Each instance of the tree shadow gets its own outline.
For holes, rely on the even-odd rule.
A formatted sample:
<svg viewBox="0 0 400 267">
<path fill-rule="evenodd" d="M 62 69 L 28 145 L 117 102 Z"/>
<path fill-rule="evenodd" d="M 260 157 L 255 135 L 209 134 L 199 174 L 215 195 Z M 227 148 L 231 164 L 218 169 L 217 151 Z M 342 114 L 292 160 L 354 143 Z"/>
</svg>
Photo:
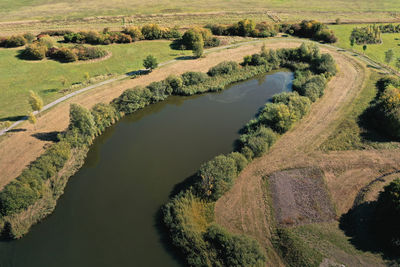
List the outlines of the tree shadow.
<svg viewBox="0 0 400 267">
<path fill-rule="evenodd" d="M 376 223 L 376 217 L 377 201 L 370 202 L 364 202 L 354 207 L 345 214 L 340 217 L 339 224 L 340 229 L 343 230 L 346 236 L 350 237 L 350 241 L 353 246 L 359 250 L 366 252 L 379 253 L 383 259 L 391 262 L 395 264 L 400 261 L 399 255 L 393 252 L 382 242 L 381 235 L 381 230 Z"/>
<path fill-rule="evenodd" d="M 184 262 L 185 257 L 183 253 L 178 248 L 173 245 L 172 240 L 169 234 L 169 231 L 166 226 L 163 222 L 163 215 L 162 206 L 156 213 L 154 216 L 154 226 L 158 234 L 159 240 L 159 241 L 167 252 L 171 255 L 173 259 L 177 262 L 179 266 L 186 266 L 185 261 Z"/>
<path fill-rule="evenodd" d="M 197 174 L 193 174 L 185 179 L 181 182 L 177 184 L 175 184 L 169 196 L 171 198 L 172 198 L 177 195 L 181 192 L 184 192 L 194 186 L 200 179 L 198 175 Z"/>
<path fill-rule="evenodd" d="M 150 73 L 150 70 L 135 70 L 137 71 L 133 71 L 125 73 L 128 77 L 129 76 L 144 75 Z"/>
<path fill-rule="evenodd" d="M 32 136 L 42 141 L 45 141 L 58 142 L 59 140 L 58 136 L 60 132 L 56 131 L 52 131 L 54 132 L 45 132 L 32 134 Z"/>
<path fill-rule="evenodd" d="M 26 118 L 26 116 L 22 115 L 18 116 L 12 116 L 1 118 L 0 117 L 0 121 L 11 121 L 13 122 L 21 120 Z"/>
<path fill-rule="evenodd" d="M 17 129 L 11 129 L 6 132 L 8 133 L 23 132 L 27 131 L 27 129 L 21 128 Z"/>
<path fill-rule="evenodd" d="M 175 60 L 192 60 L 197 58 L 193 56 L 178 56 L 180 57 L 176 57 Z"/>
</svg>

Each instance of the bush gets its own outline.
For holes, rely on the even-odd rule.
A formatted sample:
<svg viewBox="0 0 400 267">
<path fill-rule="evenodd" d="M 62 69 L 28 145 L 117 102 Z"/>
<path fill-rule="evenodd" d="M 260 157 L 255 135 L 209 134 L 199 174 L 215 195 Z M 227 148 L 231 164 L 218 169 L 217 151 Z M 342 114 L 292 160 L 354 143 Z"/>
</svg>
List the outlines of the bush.
<svg viewBox="0 0 400 267">
<path fill-rule="evenodd" d="M 246 266 L 266 266 L 266 257 L 262 249 L 256 240 L 255 240 L 243 235 L 235 235 L 231 234 L 221 227 L 216 224 L 212 224 L 207 230 L 203 238 L 210 244 L 211 248 L 210 250 L 216 253 L 216 262 L 213 263 L 214 266 L 233 266 L 237 267 Z"/>
<path fill-rule="evenodd" d="M 27 42 L 27 40 L 21 35 L 15 35 L 17 36 L 13 36 L 6 38 L 4 38 L 0 40 L 0 46 L 3 47 L 8 48 L 24 46 Z"/>
<path fill-rule="evenodd" d="M 285 229 L 281 228 L 277 230 L 277 235 L 274 241 L 274 245 L 280 253 L 283 259 L 284 259 L 288 266 L 293 267 L 307 266 L 311 267 L 313 266 L 318 267 L 323 260 L 323 256 L 317 251 L 312 248 L 305 242 L 299 237 L 292 233 L 290 229 Z"/>
<path fill-rule="evenodd" d="M 291 111 L 288 106 L 282 103 L 268 103 L 263 110 L 259 117 L 259 121 L 264 125 L 271 127 L 275 131 L 279 133 L 283 133 L 289 130 L 293 124 L 296 120 L 294 111 Z"/>
<path fill-rule="evenodd" d="M 8 216 L 19 212 L 34 204 L 36 201 L 42 197 L 44 188 L 44 181 L 47 180 L 53 176 L 63 167 L 70 156 L 71 152 L 69 143 L 61 141 L 53 145 L 47 150 L 26 169 L 14 181 L 7 185 L 5 187 L 0 193 L 0 214 L 3 216 Z"/>
<path fill-rule="evenodd" d="M 326 25 L 320 22 L 312 20 L 305 20 L 300 23 L 301 24 L 283 25 L 282 24 L 281 29 L 290 34 L 295 35 L 299 37 L 311 38 L 317 41 L 321 41 L 331 43 L 337 41 L 337 38 L 332 31 L 328 30 Z"/>
<path fill-rule="evenodd" d="M 372 25 L 365 27 L 357 28 L 359 27 L 357 27 L 353 29 L 350 37 L 350 41 L 355 43 L 359 45 L 368 44 L 378 44 L 382 43 L 380 27 L 375 25 L 371 26 Z"/>
<path fill-rule="evenodd" d="M 143 61 L 143 65 L 145 68 L 150 70 L 151 71 L 156 68 L 157 68 L 158 64 L 157 59 L 152 55 L 148 55 Z"/>
<path fill-rule="evenodd" d="M 199 72 L 185 72 L 187 73 L 183 73 L 181 77 L 182 77 L 183 84 L 186 86 L 195 85 L 205 82 L 208 78 L 208 77 L 205 73 Z"/>
<path fill-rule="evenodd" d="M 188 50 L 193 50 L 193 49 L 195 46 L 195 44 L 202 43 L 204 44 L 204 40 L 202 35 L 200 31 L 197 29 L 188 29 L 183 35 L 181 40 L 181 44 Z"/>
<path fill-rule="evenodd" d="M 228 74 L 232 73 L 233 71 L 237 71 L 239 67 L 239 64 L 233 61 L 224 61 L 215 66 L 210 69 L 209 70 L 207 74 L 210 76 L 215 76 L 219 75 Z"/>
<path fill-rule="evenodd" d="M 183 86 L 183 81 L 181 77 L 173 75 L 171 75 L 167 77 L 166 82 L 167 83 L 169 88 L 167 89 L 167 93 L 170 94 L 178 94 L 178 93 L 181 89 Z"/>
<path fill-rule="evenodd" d="M 22 36 L 26 39 L 27 43 L 32 43 L 36 38 L 33 34 L 29 33 L 26 33 Z"/>
<path fill-rule="evenodd" d="M 254 130 L 240 136 L 240 140 L 242 149 L 241 150 L 243 154 L 247 154 L 249 158 L 255 157 L 259 157 L 263 155 L 276 141 L 278 136 L 272 129 L 262 126 Z M 249 151 L 245 151 L 248 149 L 252 152 L 249 155 Z"/>
<path fill-rule="evenodd" d="M 237 170 L 237 173 L 239 173 L 247 166 L 248 162 L 248 161 L 245 156 L 244 157 L 241 153 L 235 152 L 233 152 L 227 155 L 227 156 L 235 161 Z"/>
<path fill-rule="evenodd" d="M 49 55 L 52 58 L 56 60 L 58 60 L 62 62 L 73 62 L 78 60 L 78 56 L 70 49 L 65 47 L 60 47 L 62 48 L 49 50 L 50 51 L 51 51 Z"/>
<path fill-rule="evenodd" d="M 224 155 L 220 155 L 205 163 L 201 166 L 199 170 L 198 175 L 201 179 L 199 186 L 199 190 L 204 197 L 214 201 L 218 200 L 221 196 L 231 188 L 235 179 L 237 175 L 237 168 L 235 160 L 230 157 Z"/>
<path fill-rule="evenodd" d="M 90 60 L 104 57 L 107 55 L 107 51 L 99 47 L 88 47 L 81 45 L 76 45 L 72 50 L 73 53 L 76 54 L 77 58 L 80 60 Z"/>
<path fill-rule="evenodd" d="M 21 54 L 24 59 L 37 60 L 41 60 L 45 58 L 46 56 L 47 51 L 47 47 L 37 44 L 30 44 L 23 50 L 22 50 Z"/>
<path fill-rule="evenodd" d="M 141 30 L 142 34 L 146 40 L 151 40 L 160 39 L 164 36 L 162 36 L 162 31 L 161 27 L 156 24 L 146 24 L 148 25 L 144 25 Z"/>
<path fill-rule="evenodd" d="M 108 104 L 102 103 L 98 103 L 91 108 L 91 112 L 97 130 L 97 134 L 98 134 L 102 133 L 105 129 L 115 123 L 120 117 L 120 115 L 113 106 Z"/>
<path fill-rule="evenodd" d="M 124 91 L 121 96 L 117 98 L 112 101 L 112 105 L 116 108 L 117 111 L 122 112 L 126 114 L 129 114 L 143 108 L 151 103 L 152 103 L 152 94 L 148 88 L 139 87 L 135 87 L 135 88 Z"/>
<path fill-rule="evenodd" d="M 142 33 L 140 29 L 141 28 L 135 27 L 128 27 L 123 30 L 123 33 L 130 35 L 133 41 L 143 40 L 145 38 Z"/>
<path fill-rule="evenodd" d="M 213 205 L 211 205 L 193 195 L 190 191 L 186 191 L 175 197 L 163 207 L 163 220 L 170 233 L 173 244 L 179 248 L 183 253 L 189 266 L 212 266 L 212 261 L 208 252 L 208 246 L 203 238 L 203 234 L 206 230 L 209 223 L 213 218 Z"/>
<path fill-rule="evenodd" d="M 67 130 L 64 135 L 65 140 L 66 140 L 74 147 L 79 147 L 89 145 L 98 132 L 92 113 L 87 109 L 79 105 L 75 104 L 71 104 L 70 109 L 70 121 L 69 126 Z"/>
</svg>

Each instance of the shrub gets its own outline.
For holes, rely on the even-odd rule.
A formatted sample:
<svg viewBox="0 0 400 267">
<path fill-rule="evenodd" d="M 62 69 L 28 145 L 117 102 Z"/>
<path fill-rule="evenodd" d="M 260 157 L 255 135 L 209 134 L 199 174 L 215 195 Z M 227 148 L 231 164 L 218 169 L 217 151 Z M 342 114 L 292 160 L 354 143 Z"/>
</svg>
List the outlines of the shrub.
<svg viewBox="0 0 400 267">
<path fill-rule="evenodd" d="M 277 235 L 274 241 L 274 245 L 280 253 L 282 257 L 288 265 L 292 267 L 303 266 L 315 266 L 315 267 L 319 266 L 323 259 L 323 256 L 319 252 L 312 248 L 305 242 L 299 237 L 292 233 L 290 229 L 285 229 L 281 228 L 277 230 Z"/>
<path fill-rule="evenodd" d="M 38 39 L 39 46 L 40 45 L 47 47 L 47 49 L 49 49 L 55 46 L 55 41 L 52 37 L 48 36 L 43 36 L 39 38 Z"/>
<path fill-rule="evenodd" d="M 195 58 L 199 58 L 203 56 L 204 49 L 204 45 L 203 42 L 199 42 L 201 41 L 194 43 L 193 46 L 193 54 Z"/>
<path fill-rule="evenodd" d="M 7 48 L 18 47 L 25 45 L 27 42 L 27 40 L 21 35 L 15 35 L 17 36 L 13 36 L 6 38 L 4 38 L 0 40 L 0 46 Z"/>
<path fill-rule="evenodd" d="M 132 40 L 136 41 L 145 39 L 141 31 L 138 27 L 128 27 L 123 30 L 124 33 L 130 35 L 132 39 Z"/>
<path fill-rule="evenodd" d="M 166 82 L 167 83 L 169 88 L 167 89 L 167 93 L 170 94 L 178 94 L 178 93 L 181 89 L 183 86 L 183 81 L 181 77 L 173 75 L 171 75 L 167 77 Z"/>
<path fill-rule="evenodd" d="M 26 33 L 22 36 L 25 38 L 27 42 L 27 43 L 31 43 L 37 38 L 31 33 Z"/>
<path fill-rule="evenodd" d="M 99 47 L 88 47 L 81 45 L 76 45 L 72 50 L 72 52 L 76 54 L 77 58 L 80 60 L 90 60 L 105 57 L 107 54 L 107 52 L 103 49 Z"/>
<path fill-rule="evenodd" d="M 73 147 L 77 147 L 89 145 L 97 134 L 98 130 L 92 114 L 89 110 L 79 105 L 75 104 L 71 104 L 70 109 L 70 121 L 69 126 L 64 136 L 65 140 L 67 140 Z"/>
<path fill-rule="evenodd" d="M 22 50 L 21 54 L 24 59 L 39 60 L 45 59 L 47 51 L 47 47 L 41 45 L 34 43 L 36 44 L 31 44 L 27 46 L 24 50 Z"/>
<path fill-rule="evenodd" d="M 61 47 L 61 48 L 53 50 L 50 50 L 51 52 L 49 56 L 54 59 L 58 60 L 62 62 L 73 62 L 78 60 L 78 56 L 70 49 L 65 47 Z"/>
<path fill-rule="evenodd" d="M 184 46 L 185 48 L 189 50 L 193 50 L 193 49 L 197 43 L 203 43 L 204 45 L 204 40 L 202 35 L 200 31 L 196 29 L 189 29 L 183 34 L 181 42 Z"/>
<path fill-rule="evenodd" d="M 165 81 L 160 81 L 158 82 L 153 82 L 149 85 L 147 87 L 150 91 L 152 95 L 152 97 L 151 95 L 152 102 L 156 102 L 161 101 L 167 98 L 167 97 L 170 93 L 170 89 L 168 85 Z"/>
<path fill-rule="evenodd" d="M 235 152 L 233 152 L 227 155 L 227 156 L 235 161 L 237 170 L 237 173 L 239 173 L 247 166 L 248 162 L 248 161 L 245 156 L 244 157 L 241 153 Z"/>
<path fill-rule="evenodd" d="M 350 37 L 350 41 L 355 43 L 359 45 L 368 44 L 377 44 L 382 43 L 380 27 L 375 25 L 371 26 L 372 25 L 365 27 L 357 28 L 359 27 L 357 27 L 353 29 Z"/>
<path fill-rule="evenodd" d="M 278 136 L 272 129 L 262 126 L 254 130 L 240 136 L 240 140 L 242 148 L 242 154 L 250 154 L 245 150 L 250 149 L 251 152 L 249 157 L 259 157 L 267 151 L 276 141 Z"/>
<path fill-rule="evenodd" d="M 115 123 L 120 117 L 120 115 L 113 106 L 108 104 L 102 103 L 98 103 L 91 108 L 91 112 L 97 130 L 97 134 L 98 134 L 102 133 L 105 129 Z"/>
<path fill-rule="evenodd" d="M 288 106 L 282 103 L 268 103 L 263 110 L 259 117 L 259 121 L 264 125 L 271 127 L 275 131 L 279 133 L 283 133 L 290 129 L 293 124 L 296 120 L 295 113 L 290 110 Z"/>
<path fill-rule="evenodd" d="M 203 196 L 211 200 L 215 201 L 219 198 L 232 187 L 234 180 L 237 175 L 237 169 L 235 160 L 231 158 L 224 155 L 220 155 L 205 163 L 201 166 L 199 170 L 198 175 L 201 179 L 201 183 L 199 185 L 199 189 Z"/>
<path fill-rule="evenodd" d="M 203 234 L 206 230 L 209 223 L 213 218 L 213 206 L 193 195 L 190 191 L 186 191 L 175 197 L 163 207 L 163 220 L 170 233 L 171 238 L 174 245 L 180 248 L 185 256 L 186 260 L 190 266 L 212 266 L 207 244 L 203 238 Z"/>
<path fill-rule="evenodd" d="M 132 89 L 129 89 L 123 92 L 120 97 L 117 98 L 112 101 L 113 106 L 115 107 L 117 111 L 122 112 L 126 114 L 129 114 L 143 108 L 151 103 L 152 103 L 152 96 L 150 90 L 147 88 L 140 87 L 136 87 Z"/>
<path fill-rule="evenodd" d="M 160 26 L 156 24 L 147 24 L 142 27 L 141 31 L 143 35 L 146 40 L 151 40 L 160 39 L 163 37 L 162 34 L 162 30 Z"/>
<path fill-rule="evenodd" d="M 243 235 L 235 235 L 231 234 L 221 227 L 216 224 L 212 224 L 207 230 L 203 238 L 211 245 L 211 251 L 216 252 L 216 261 L 212 265 L 219 266 L 234 266 L 238 267 L 243 266 L 266 266 L 266 257 L 262 249 L 256 240 L 255 240 Z"/>
<path fill-rule="evenodd" d="M 5 187 L 0 193 L 0 214 L 3 216 L 11 215 L 19 212 L 34 204 L 38 199 L 42 197 L 44 188 L 44 181 L 55 175 L 65 164 L 65 162 L 69 159 L 71 152 L 69 143 L 65 142 L 59 142 L 51 146 L 48 150 L 47 150 L 26 169 L 14 181 L 7 185 Z"/>
<path fill-rule="evenodd" d="M 143 61 L 143 65 L 145 68 L 150 70 L 151 71 L 156 68 L 157 68 L 158 64 L 157 59 L 152 55 L 148 55 Z"/>
<path fill-rule="evenodd" d="M 229 74 L 233 72 L 233 71 L 237 71 L 239 67 L 239 64 L 233 61 L 224 61 L 215 66 L 210 69 L 209 70 L 207 74 L 210 76 L 215 76 L 225 74 Z"/>
<path fill-rule="evenodd" d="M 181 77 L 182 77 L 183 84 L 186 86 L 195 85 L 202 83 L 206 81 L 208 77 L 205 73 L 199 72 L 185 72 L 187 73 L 183 73 Z"/>
</svg>

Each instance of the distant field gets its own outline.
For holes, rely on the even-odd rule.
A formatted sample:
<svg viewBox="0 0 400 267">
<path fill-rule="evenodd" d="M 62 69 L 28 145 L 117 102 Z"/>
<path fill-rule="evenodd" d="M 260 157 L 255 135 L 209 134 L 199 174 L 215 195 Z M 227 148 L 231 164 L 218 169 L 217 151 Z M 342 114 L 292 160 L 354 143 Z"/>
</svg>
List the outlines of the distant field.
<svg viewBox="0 0 400 267">
<path fill-rule="evenodd" d="M 383 44 L 379 44 L 367 45 L 367 49 L 365 52 L 366 55 L 372 59 L 378 62 L 386 64 L 384 61 L 385 57 L 385 51 L 392 49 L 395 54 L 395 58 L 400 57 L 400 33 L 396 33 L 392 34 L 386 33 L 382 35 Z M 339 40 L 336 45 L 342 48 L 351 49 L 349 38 L 352 31 L 354 27 L 361 27 L 367 25 L 335 25 L 329 26 L 335 33 Z M 363 54 L 363 45 L 359 45 L 355 44 L 353 49 Z M 395 68 L 395 59 L 390 65 L 391 67 Z"/>
<path fill-rule="evenodd" d="M 66 94 L 59 91 L 67 87 L 74 83 L 85 81 L 84 76 L 86 72 L 92 77 L 109 73 L 121 74 L 143 68 L 142 61 L 147 55 L 152 54 L 157 58 L 159 62 L 167 61 L 182 55 L 191 54 L 191 51 L 179 51 L 173 50 L 169 47 L 170 41 L 142 41 L 131 44 L 116 44 L 102 47 L 112 53 L 111 58 L 102 61 L 89 63 L 61 63 L 52 60 L 34 61 L 27 61 L 16 58 L 19 49 L 0 49 L 0 120 L 15 119 L 14 116 L 26 115 L 29 110 L 28 100 L 28 91 L 32 90 L 38 93 L 43 99 L 46 104 Z M 63 86 L 62 81 L 65 77 L 67 84 Z"/>
<path fill-rule="evenodd" d="M 73 19 L 103 16 L 128 16 L 139 15 L 133 17 L 134 22 L 148 19 L 149 14 L 159 14 L 149 18 L 170 24 L 176 23 L 180 25 L 205 20 L 214 21 L 215 19 L 229 21 L 234 19 L 238 16 L 251 17 L 257 20 L 265 20 L 269 18 L 273 20 L 280 19 L 280 20 L 319 19 L 325 21 L 333 21 L 338 17 L 345 21 L 388 20 L 397 20 L 400 9 L 400 1 L 394 0 L 382 0 L 378 1 L 370 0 L 270 0 L 212 0 L 194 1 L 172 0 L 168 1 L 162 0 L 153 0 L 147 1 L 135 0 L 18 0 L 1 0 L 0 5 L 0 22 L 27 20 L 60 20 L 67 24 Z M 167 14 L 187 15 L 202 12 L 229 12 L 223 16 L 214 14 L 194 17 L 188 21 L 169 16 Z M 118 23 L 115 21 L 108 21 L 109 24 Z"/>
</svg>

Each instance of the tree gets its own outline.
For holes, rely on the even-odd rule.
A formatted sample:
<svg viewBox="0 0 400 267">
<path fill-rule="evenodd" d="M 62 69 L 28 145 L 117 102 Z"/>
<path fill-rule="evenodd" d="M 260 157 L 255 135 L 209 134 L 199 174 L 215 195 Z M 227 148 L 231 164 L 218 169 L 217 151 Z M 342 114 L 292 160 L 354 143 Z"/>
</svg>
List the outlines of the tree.
<svg viewBox="0 0 400 267">
<path fill-rule="evenodd" d="M 363 45 L 363 48 L 364 54 L 367 49 L 367 45 Z"/>
<path fill-rule="evenodd" d="M 204 46 L 203 42 L 199 42 L 201 41 L 194 43 L 193 48 L 193 55 L 197 58 L 199 58 L 203 56 L 204 48 L 203 50 Z"/>
<path fill-rule="evenodd" d="M 31 90 L 30 93 L 29 99 L 29 103 L 33 111 L 37 111 L 39 112 L 43 107 L 43 101 L 36 93 Z"/>
<path fill-rule="evenodd" d="M 392 49 L 389 49 L 389 50 L 385 52 L 385 61 L 387 64 L 391 64 L 389 63 L 392 62 L 394 57 L 394 53 Z"/>
<path fill-rule="evenodd" d="M 32 124 L 34 125 L 36 131 L 36 125 L 35 127 L 37 120 L 37 119 L 35 115 L 34 116 L 33 112 L 30 112 L 28 115 L 28 121 Z"/>
<path fill-rule="evenodd" d="M 156 68 L 157 68 L 158 64 L 157 59 L 152 55 L 148 55 L 143 61 L 143 65 L 145 68 L 150 70 L 151 71 Z"/>
</svg>

